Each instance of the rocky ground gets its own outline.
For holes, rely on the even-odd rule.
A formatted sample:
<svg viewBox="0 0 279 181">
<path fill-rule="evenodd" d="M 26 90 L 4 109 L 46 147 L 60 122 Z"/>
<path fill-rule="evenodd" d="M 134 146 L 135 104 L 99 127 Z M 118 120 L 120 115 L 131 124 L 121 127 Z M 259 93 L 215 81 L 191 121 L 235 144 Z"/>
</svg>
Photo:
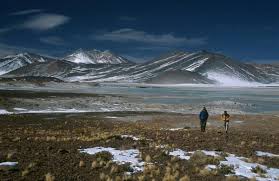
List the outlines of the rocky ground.
<svg viewBox="0 0 279 181">
<path fill-rule="evenodd" d="M 46 90 L 42 91 L 36 90 L 0 90 L 0 110 L 12 113 L 41 113 L 74 112 L 107 112 L 116 111 L 121 112 L 134 111 L 165 112 L 189 114 L 198 113 L 203 106 L 206 106 L 211 114 L 219 114 L 225 110 L 226 110 L 234 114 L 257 114 L 256 110 L 260 108 L 255 103 L 242 103 L 228 99 L 222 100 L 211 100 L 210 96 L 203 98 L 194 98 L 203 100 L 198 103 L 193 100 L 189 100 L 178 96 L 170 97 L 167 95 L 140 95 L 128 93 L 127 94 L 107 93 L 94 93 L 94 86 L 89 89 L 85 89 L 90 92 L 84 92 L 50 91 Z M 264 103 L 270 105 L 270 100 Z M 265 113 L 264 110 L 258 114 Z M 181 99 L 185 99 L 185 101 L 181 101 Z M 276 102 L 276 100 L 272 100 L 272 102 Z M 275 114 L 277 111 L 271 112 Z"/>
<path fill-rule="evenodd" d="M 279 168 L 279 157 L 258 157 L 254 151 L 263 151 L 279 155 L 279 117 L 270 115 L 232 115 L 231 127 L 228 136 L 224 132 L 218 115 L 210 117 L 207 131 L 203 133 L 199 132 L 197 115 L 189 115 L 149 112 L 113 112 L 109 113 L 51 114 L 34 114 L 0 115 L 0 162 L 18 162 L 17 166 L 0 166 L 0 180 L 153 180 L 236 180 L 248 180 L 248 178 L 231 176 L 225 177 L 233 170 L 229 167 L 222 166 L 212 170 L 204 168 L 209 164 L 217 164 L 225 158 L 208 156 L 200 152 L 194 153 L 188 161 L 168 154 L 173 150 L 178 148 L 187 151 L 206 150 L 217 151 L 225 154 L 229 153 L 245 157 L 248 163 L 258 163 L 273 168 Z M 111 153 L 103 152 L 92 155 L 81 153 L 79 149 L 93 147 L 111 147 L 119 150 L 136 149 L 140 152 L 139 157 L 145 164 L 142 171 L 134 172 L 128 164 L 121 164 L 114 162 Z M 265 172 L 261 169 L 255 168 L 253 172 L 263 176 Z M 120 135 L 133 135 L 134 137 L 124 137 Z"/>
</svg>

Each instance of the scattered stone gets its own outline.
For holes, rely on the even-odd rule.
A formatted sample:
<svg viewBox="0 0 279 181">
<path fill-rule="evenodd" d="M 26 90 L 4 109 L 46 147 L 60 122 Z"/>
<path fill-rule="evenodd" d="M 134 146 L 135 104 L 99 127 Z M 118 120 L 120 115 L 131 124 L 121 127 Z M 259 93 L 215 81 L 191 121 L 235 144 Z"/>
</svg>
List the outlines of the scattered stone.
<svg viewBox="0 0 279 181">
<path fill-rule="evenodd" d="M 60 149 L 59 148 L 58 153 L 63 154 L 68 154 L 70 152 L 68 150 L 64 149 Z"/>
</svg>

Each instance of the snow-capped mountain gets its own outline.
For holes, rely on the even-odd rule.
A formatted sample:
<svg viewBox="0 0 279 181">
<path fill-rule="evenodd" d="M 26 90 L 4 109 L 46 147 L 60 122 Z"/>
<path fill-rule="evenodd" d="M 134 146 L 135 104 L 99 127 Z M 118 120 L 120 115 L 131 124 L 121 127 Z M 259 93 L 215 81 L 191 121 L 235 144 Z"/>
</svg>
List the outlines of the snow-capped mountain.
<svg viewBox="0 0 279 181">
<path fill-rule="evenodd" d="M 134 64 L 126 60 L 121 63 L 114 63 L 119 61 L 115 61 L 115 56 L 113 56 L 111 60 L 105 59 L 109 61 L 96 61 L 93 63 L 87 63 L 78 61 L 62 60 L 48 61 L 32 63 L 5 74 L 4 76 L 34 76 L 55 77 L 67 81 L 79 81 L 102 82 L 115 82 L 160 83 L 178 84 L 182 83 L 207 84 L 242 85 L 246 85 L 254 83 L 262 83 L 266 84 L 279 82 L 279 69 L 278 65 L 269 65 L 249 64 L 236 61 L 223 55 L 205 51 L 201 51 L 189 53 L 183 52 L 173 52 L 159 57 L 151 61 L 141 64 Z M 93 50 L 93 55 L 102 54 L 103 56 L 103 52 Z M 83 50 L 78 53 L 84 54 Z M 110 56 L 104 56 L 107 58 Z"/>
<path fill-rule="evenodd" d="M 27 66 L 25 66 L 3 75 L 5 77 L 19 77 L 26 76 L 31 77 L 29 76 L 46 77 L 53 77 L 61 79 L 63 79 L 76 67 L 78 67 L 78 65 L 74 63 L 68 61 L 62 60 L 52 60 L 54 61 L 50 61 L 35 63 L 31 64 Z"/>
<path fill-rule="evenodd" d="M 0 75 L 6 74 L 7 73 L 25 66 L 31 64 L 41 62 L 45 62 L 53 60 L 52 58 L 46 57 L 40 55 L 29 53 L 21 53 L 19 54 L 11 55 L 0 58 Z"/>
<path fill-rule="evenodd" d="M 199 82 L 194 80 L 194 77 L 200 76 L 198 80 L 203 80 L 199 83 L 210 82 L 205 80 L 210 80 L 220 84 L 233 85 L 237 85 L 246 84 L 254 82 L 263 83 L 270 83 L 278 81 L 278 77 L 271 76 L 265 71 L 263 69 L 257 68 L 253 65 L 236 61 L 223 55 L 205 51 L 200 51 L 191 53 L 179 52 L 174 52 L 165 55 L 143 64 L 132 65 L 128 66 L 107 66 L 89 71 L 86 75 L 73 76 L 69 77 L 71 81 L 80 79 L 88 81 L 100 81 L 135 82 L 149 82 L 150 80 L 154 80 L 159 76 L 167 76 L 169 81 L 172 77 L 175 81 L 177 74 L 169 75 L 169 73 L 162 74 L 165 72 L 170 72 L 174 71 L 187 72 L 188 78 L 192 77 L 192 79 L 185 79 L 185 83 L 190 82 Z M 190 77 L 189 71 L 193 73 Z"/>
<path fill-rule="evenodd" d="M 256 68 L 259 71 L 263 73 L 267 76 L 273 81 L 271 82 L 279 82 L 279 64 L 277 63 L 278 64 L 272 63 L 274 64 L 252 64 L 252 66 Z"/>
<path fill-rule="evenodd" d="M 81 63 L 86 64 L 115 64 L 130 63 L 128 60 L 109 51 L 108 50 L 104 51 L 100 51 L 95 49 L 93 50 L 87 51 L 80 49 L 71 54 L 66 56 L 66 57 L 62 59 L 79 64 Z"/>
</svg>

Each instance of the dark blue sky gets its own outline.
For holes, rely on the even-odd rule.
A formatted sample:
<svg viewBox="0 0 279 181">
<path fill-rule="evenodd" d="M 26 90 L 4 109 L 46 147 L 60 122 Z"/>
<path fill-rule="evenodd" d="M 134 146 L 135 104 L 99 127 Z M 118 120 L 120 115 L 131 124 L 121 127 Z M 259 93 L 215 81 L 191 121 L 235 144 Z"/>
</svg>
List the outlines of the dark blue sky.
<svg viewBox="0 0 279 181">
<path fill-rule="evenodd" d="M 249 0 L 219 1 L 192 0 L 162 1 L 131 1 L 116 0 L 84 1 L 69 1 L 56 0 L 40 1 L 2 0 L 0 8 L 0 54 L 5 54 L 17 51 L 28 51 L 57 56 L 61 56 L 79 48 L 104 50 L 108 49 L 137 61 L 143 61 L 167 52 L 174 50 L 194 51 L 204 49 L 224 54 L 243 61 L 255 61 L 266 62 L 279 61 L 279 2 L 274 0 L 264 1 Z"/>
</svg>

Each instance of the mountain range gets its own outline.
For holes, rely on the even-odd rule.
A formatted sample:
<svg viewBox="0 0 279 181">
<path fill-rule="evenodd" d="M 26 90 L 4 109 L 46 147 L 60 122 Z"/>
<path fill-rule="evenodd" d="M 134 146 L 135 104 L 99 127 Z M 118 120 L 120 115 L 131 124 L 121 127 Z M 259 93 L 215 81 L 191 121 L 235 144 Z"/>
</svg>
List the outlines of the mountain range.
<svg viewBox="0 0 279 181">
<path fill-rule="evenodd" d="M 279 83 L 279 64 L 264 64 L 246 63 L 240 62 L 224 55 L 206 51 L 188 52 L 177 51 L 166 54 L 145 63 L 135 63 L 109 51 L 90 50 L 90 51 L 80 49 L 62 58 L 53 58 L 30 53 L 23 53 L 0 58 L 0 73 L 1 77 L 52 77 L 67 81 L 112 82 L 135 83 L 168 84 L 214 84 L 237 85 L 244 85 L 254 83 L 268 84 L 275 83 Z"/>
</svg>

